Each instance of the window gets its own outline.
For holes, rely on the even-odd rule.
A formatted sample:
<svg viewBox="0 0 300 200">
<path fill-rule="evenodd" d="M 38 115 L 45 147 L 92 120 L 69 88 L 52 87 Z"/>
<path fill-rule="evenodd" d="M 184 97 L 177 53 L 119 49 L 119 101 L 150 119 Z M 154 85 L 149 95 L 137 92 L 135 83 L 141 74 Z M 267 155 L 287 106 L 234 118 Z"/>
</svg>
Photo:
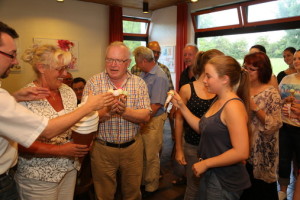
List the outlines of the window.
<svg viewBox="0 0 300 200">
<path fill-rule="evenodd" d="M 300 0 L 280 0 L 278 1 L 274 1 L 257 4 L 253 5 L 249 5 L 247 9 L 248 11 L 248 22 L 256 22 L 270 20 L 286 18 L 300 16 Z"/>
<path fill-rule="evenodd" d="M 231 56 L 242 62 L 245 54 L 247 54 L 251 46 L 257 44 L 264 45 L 270 58 L 272 65 L 274 74 L 277 75 L 280 71 L 284 70 L 288 67 L 284 62 L 282 56 L 282 51 L 287 47 L 291 46 L 298 49 L 300 45 L 300 0 L 256 0 L 222 7 L 195 12 L 192 15 L 195 31 L 195 40 L 200 50 L 206 50 L 214 48 L 218 49 Z M 215 18 L 218 14 L 222 21 L 217 23 L 213 22 L 211 26 L 208 26 L 204 23 L 199 23 L 202 19 L 200 18 L 206 16 L 205 20 L 211 22 L 219 18 Z M 225 15 L 220 11 L 226 11 L 229 12 Z M 229 14 L 230 11 L 236 14 Z M 226 19 L 224 22 L 221 16 Z"/>
<path fill-rule="evenodd" d="M 200 50 L 205 51 L 211 49 L 217 49 L 223 52 L 227 55 L 234 57 L 236 59 L 242 64 L 244 56 L 249 52 L 250 47 L 256 44 L 260 44 L 264 46 L 271 61 L 273 72 L 276 76 L 280 71 L 287 69 L 288 67 L 284 61 L 282 55 L 283 50 L 288 47 L 294 47 L 298 49 L 300 42 L 295 35 L 300 34 L 300 29 L 294 29 L 294 30 L 261 32 L 257 33 L 239 34 L 223 36 L 207 37 L 202 37 L 197 39 L 197 45 Z"/>
<path fill-rule="evenodd" d="M 235 34 L 257 32 L 280 30 L 300 28 L 300 0 L 257 0 L 248 2 L 236 4 L 229 6 L 225 6 L 217 8 L 200 11 L 192 13 L 192 18 L 196 35 L 195 37 L 228 35 Z"/>
<path fill-rule="evenodd" d="M 146 46 L 146 41 L 138 41 L 128 40 L 124 40 L 124 43 L 129 47 L 131 52 L 136 48 L 140 46 Z M 133 55 L 131 55 L 131 62 L 129 68 L 130 70 L 134 64 L 135 66 L 135 61 Z"/>
<path fill-rule="evenodd" d="M 131 21 L 124 19 L 123 22 L 123 33 L 140 34 L 147 34 L 148 23 L 137 21 Z"/>
<path fill-rule="evenodd" d="M 227 26 L 232 25 L 239 25 L 238 10 L 237 8 L 232 8 L 230 9 L 217 11 L 215 12 L 206 13 L 199 15 L 196 16 L 196 25 L 197 29 L 205 29 L 219 27 Z"/>
<path fill-rule="evenodd" d="M 140 19 L 127 17 L 123 17 L 123 34 L 124 42 L 130 49 L 132 52 L 136 47 L 141 46 L 145 46 L 148 42 L 148 33 L 150 24 L 150 20 L 144 19 Z M 135 63 L 133 56 L 131 58 L 132 60 L 129 68 L 131 68 Z"/>
</svg>

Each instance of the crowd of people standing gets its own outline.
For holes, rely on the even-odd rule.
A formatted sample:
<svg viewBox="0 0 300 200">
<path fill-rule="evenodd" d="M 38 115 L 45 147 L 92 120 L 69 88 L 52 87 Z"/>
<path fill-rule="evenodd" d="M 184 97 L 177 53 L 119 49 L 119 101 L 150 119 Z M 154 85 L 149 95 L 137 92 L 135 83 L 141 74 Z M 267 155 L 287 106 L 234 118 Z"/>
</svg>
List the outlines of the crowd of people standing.
<svg viewBox="0 0 300 200">
<path fill-rule="evenodd" d="M 54 45 L 40 45 L 27 49 L 22 56 L 23 61 L 31 65 L 36 75 L 33 81 L 12 95 L 0 88 L 0 106 L 3 111 L 0 115 L 0 155 L 1 161 L 0 174 L 1 186 L 0 199 L 41 199 L 46 195 L 48 199 L 73 199 L 78 171 L 83 163 L 78 158 L 89 156 L 96 199 L 113 200 L 119 184 L 123 199 L 139 199 L 149 197 L 158 190 L 160 175 L 160 154 L 163 147 L 163 126 L 168 116 L 174 129 L 175 149 L 175 158 L 178 163 L 185 166 L 187 185 L 184 199 L 275 200 L 286 200 L 292 165 L 297 179 L 294 199 L 299 198 L 300 192 L 298 176 L 300 165 L 299 133 L 300 129 L 300 52 L 290 46 L 283 51 L 284 61 L 288 64 L 288 68 L 278 74 L 277 79 L 273 73 L 271 63 L 264 47 L 260 45 L 253 46 L 245 57 L 242 66 L 233 58 L 216 49 L 200 52 L 195 45 L 187 45 L 183 51 L 186 69 L 181 74 L 179 92 L 175 91 L 168 67 L 159 63 L 160 47 L 158 42 L 153 41 L 146 47 L 137 47 L 133 52 L 136 65 L 129 71 L 131 60 L 131 51 L 123 42 L 113 42 L 107 47 L 105 57 L 105 71 L 95 75 L 86 81 L 80 77 L 73 79 L 72 74 L 67 71 L 72 60 L 72 54 Z M 8 76 L 10 67 L 17 64 L 15 39 L 19 35 L 11 28 L 0 21 L 0 76 L 2 80 Z M 70 128 L 83 117 L 96 110 L 99 118 L 98 129 L 90 145 L 75 144 L 72 140 L 72 132 Z M 172 102 L 173 106 L 171 112 L 167 115 L 165 104 L 168 91 L 173 91 Z M 112 91 L 122 90 L 122 95 L 116 95 Z M 16 166 L 14 178 L 10 170 Z M 276 191 L 279 183 L 280 191 Z M 76 106 L 82 102 L 81 107 Z"/>
</svg>

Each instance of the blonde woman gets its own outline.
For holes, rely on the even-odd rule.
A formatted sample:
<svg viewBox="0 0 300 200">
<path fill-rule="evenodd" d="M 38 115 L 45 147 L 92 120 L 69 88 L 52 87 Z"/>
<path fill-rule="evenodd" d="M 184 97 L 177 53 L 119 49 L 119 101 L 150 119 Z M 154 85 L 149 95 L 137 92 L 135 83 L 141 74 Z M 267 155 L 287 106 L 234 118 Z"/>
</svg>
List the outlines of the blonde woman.
<svg viewBox="0 0 300 200">
<path fill-rule="evenodd" d="M 15 177 L 21 199 L 36 200 L 46 198 L 50 200 L 62 199 L 67 200 L 73 199 L 77 170 L 79 166 L 74 158 L 84 156 L 89 150 L 89 146 L 75 144 L 70 141 L 71 130 L 67 130 L 63 133 L 49 140 L 36 140 L 28 149 L 20 146 L 19 151 L 19 160 L 17 172 Z M 49 89 L 50 94 L 46 99 L 34 101 L 27 101 L 21 103 L 36 114 L 51 119 L 73 111 L 77 106 L 77 101 L 76 96 L 71 88 L 62 83 L 63 77 L 67 73 L 68 67 L 71 61 L 72 57 L 71 53 L 64 51 L 57 47 L 52 45 L 41 45 L 26 50 L 22 58 L 26 62 L 32 65 L 33 69 L 37 76 L 35 80 L 24 87 L 32 87 L 39 86 Z"/>
</svg>

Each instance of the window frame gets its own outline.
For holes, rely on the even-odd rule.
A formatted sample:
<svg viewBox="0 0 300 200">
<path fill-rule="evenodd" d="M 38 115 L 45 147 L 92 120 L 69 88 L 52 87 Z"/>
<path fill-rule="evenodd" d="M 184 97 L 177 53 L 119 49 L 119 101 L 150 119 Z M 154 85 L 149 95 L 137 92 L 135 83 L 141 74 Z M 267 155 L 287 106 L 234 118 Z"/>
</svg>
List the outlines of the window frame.
<svg viewBox="0 0 300 200">
<path fill-rule="evenodd" d="M 231 6 L 227 6 L 215 8 L 210 9 L 196 12 L 191 14 L 192 18 L 192 20 L 194 27 L 194 31 L 197 32 L 204 32 L 220 30 L 227 29 L 237 28 L 242 27 L 242 23 L 241 20 L 242 16 L 241 15 L 241 11 L 237 5 L 229 5 Z M 215 27 L 211 28 L 201 29 L 197 29 L 196 24 L 196 16 L 206 14 L 220 11 L 224 11 L 232 8 L 236 8 L 238 13 L 239 24 L 235 25 L 231 25 Z"/>
<path fill-rule="evenodd" d="M 124 33 L 123 31 L 123 40 L 129 40 L 142 41 L 146 41 L 148 44 L 149 31 L 150 23 L 151 21 L 147 19 L 135 18 L 131 17 L 127 17 L 123 16 L 122 19 L 122 23 L 125 19 L 125 21 L 142 22 L 147 23 L 147 27 L 146 32 L 145 34 L 127 33 Z"/>
<path fill-rule="evenodd" d="M 283 18 L 279 19 L 266 20 L 257 22 L 251 22 L 249 23 L 247 18 L 248 6 L 274 1 L 278 0 L 257 0 L 255 1 L 249 1 L 241 3 L 213 8 L 195 12 L 191 14 L 193 24 L 195 33 L 195 42 L 197 42 L 197 38 L 202 37 L 206 37 L 226 35 L 249 33 L 280 30 L 295 29 L 300 28 L 300 16 Z M 199 15 L 218 11 L 230 9 L 231 8 L 237 8 L 238 10 L 239 25 L 234 25 L 217 27 L 204 29 L 196 29 L 196 22 L 195 18 Z"/>
</svg>

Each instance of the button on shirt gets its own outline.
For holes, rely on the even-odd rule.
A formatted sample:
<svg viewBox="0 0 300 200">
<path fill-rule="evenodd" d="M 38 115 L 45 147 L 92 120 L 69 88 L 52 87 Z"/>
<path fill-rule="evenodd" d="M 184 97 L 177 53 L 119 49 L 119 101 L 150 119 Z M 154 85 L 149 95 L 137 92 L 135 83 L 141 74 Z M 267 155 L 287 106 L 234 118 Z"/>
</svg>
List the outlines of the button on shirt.
<svg viewBox="0 0 300 200">
<path fill-rule="evenodd" d="M 122 118 L 122 116 L 115 114 L 109 119 L 99 123 L 99 126 L 97 138 L 104 141 L 115 143 L 123 143 L 132 140 L 139 131 L 139 124 L 131 122 Z M 151 112 L 150 102 L 147 87 L 144 81 L 140 77 L 133 75 L 128 71 L 127 74 L 127 78 L 122 85 L 122 89 L 128 92 L 128 95 L 126 101 L 126 107 L 134 109 L 149 109 Z M 102 73 L 95 75 L 87 82 L 83 95 L 84 96 L 88 95 L 90 91 L 95 95 L 107 92 L 110 89 L 117 89 L 111 81 L 107 73 L 103 71 Z"/>
</svg>

